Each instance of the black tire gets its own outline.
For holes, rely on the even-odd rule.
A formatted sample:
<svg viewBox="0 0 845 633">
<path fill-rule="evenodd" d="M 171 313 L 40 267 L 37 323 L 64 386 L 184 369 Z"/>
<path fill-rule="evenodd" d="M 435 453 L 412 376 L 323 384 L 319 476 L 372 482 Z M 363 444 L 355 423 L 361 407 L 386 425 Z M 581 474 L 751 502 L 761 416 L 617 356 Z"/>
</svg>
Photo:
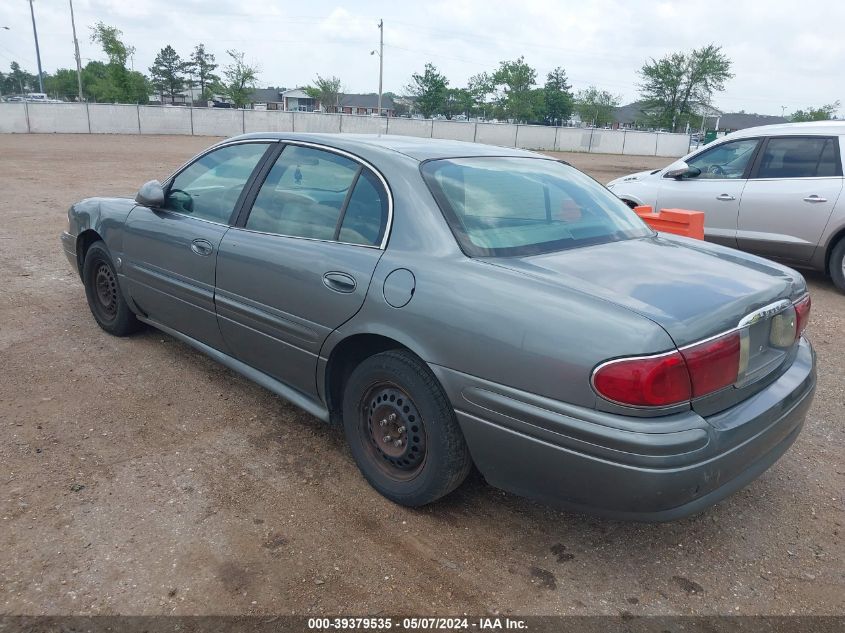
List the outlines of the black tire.
<svg viewBox="0 0 845 633">
<path fill-rule="evenodd" d="M 344 388 L 343 401 L 343 421 L 345 434 L 355 460 L 365 478 L 379 493 L 398 504 L 415 507 L 431 503 L 452 491 L 462 483 L 471 469 L 472 461 L 454 412 L 445 394 L 431 371 L 411 353 L 401 350 L 390 350 L 367 358 L 353 371 Z M 397 438 L 388 442 L 387 437 Z"/>
<path fill-rule="evenodd" d="M 90 310 L 95 320 L 102 329 L 115 336 L 126 336 L 138 330 L 141 324 L 129 307 L 120 289 L 117 274 L 108 251 L 103 242 L 99 241 L 90 246 L 85 256 L 82 277 Z"/>
<path fill-rule="evenodd" d="M 829 268 L 831 277 L 834 283 L 840 291 L 845 292 L 845 237 L 842 237 L 834 247 L 829 260 Z"/>
</svg>

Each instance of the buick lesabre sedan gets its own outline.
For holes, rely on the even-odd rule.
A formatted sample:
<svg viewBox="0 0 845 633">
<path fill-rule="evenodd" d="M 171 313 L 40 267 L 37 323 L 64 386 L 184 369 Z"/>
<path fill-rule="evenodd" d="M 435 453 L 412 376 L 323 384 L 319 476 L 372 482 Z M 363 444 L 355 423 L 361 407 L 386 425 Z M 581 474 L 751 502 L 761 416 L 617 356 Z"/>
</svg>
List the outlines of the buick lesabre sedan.
<svg viewBox="0 0 845 633">
<path fill-rule="evenodd" d="M 763 126 L 741 130 L 707 145 L 663 169 L 633 174 L 612 181 L 608 187 L 631 206 L 645 204 L 660 208 L 678 208 L 705 211 L 705 239 L 744 250 L 794 266 L 811 268 L 829 275 L 839 289 L 845 292 L 845 198 L 843 194 L 843 144 L 845 137 L 845 121 L 818 122 Z"/>
<path fill-rule="evenodd" d="M 154 180 L 142 186 L 135 199 L 93 198 L 72 205 L 62 242 L 69 261 L 79 271 L 94 318 L 106 332 L 124 337 L 146 323 L 180 339 L 323 420 L 342 425 L 357 464 L 374 489 L 397 503 L 414 506 L 430 503 L 461 485 L 473 463 L 491 484 L 513 492 L 580 509 L 636 519 L 669 520 L 704 509 L 754 479 L 785 453 L 800 431 L 815 388 L 815 354 L 802 335 L 811 305 L 804 279 L 792 269 L 718 245 L 656 234 L 610 191 L 565 163 L 529 152 L 465 143 L 386 136 L 264 134 L 234 137 L 201 153 L 161 184 Z"/>
</svg>

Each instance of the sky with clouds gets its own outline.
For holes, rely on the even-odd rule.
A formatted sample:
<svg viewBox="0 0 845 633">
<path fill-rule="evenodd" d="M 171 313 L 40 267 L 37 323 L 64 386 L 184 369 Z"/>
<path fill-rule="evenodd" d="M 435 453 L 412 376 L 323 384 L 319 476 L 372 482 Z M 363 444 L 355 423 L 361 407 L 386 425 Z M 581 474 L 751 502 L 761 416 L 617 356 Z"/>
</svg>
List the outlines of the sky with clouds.
<svg viewBox="0 0 845 633">
<path fill-rule="evenodd" d="M 378 85 L 378 58 L 369 53 L 378 46 L 378 19 L 384 18 L 384 90 L 402 94 L 413 72 L 421 71 L 428 60 L 448 76 L 451 86 L 462 87 L 473 73 L 494 70 L 500 61 L 522 57 L 537 70 L 540 84 L 553 67 L 564 66 L 575 90 L 592 84 L 621 96 L 624 103 L 637 99 L 637 71 L 648 58 L 716 42 L 733 61 L 734 78 L 712 104 L 722 110 L 778 114 L 841 100 L 840 116 L 845 114 L 845 41 L 840 26 L 845 23 L 845 2 L 834 0 L 783 1 L 709 0 L 705 3 L 604 0 L 561 1 L 547 0 L 430 0 L 426 2 L 359 0 L 352 2 L 313 0 L 308 2 L 193 0 L 75 0 L 74 7 L 83 64 L 104 55 L 90 40 L 90 26 L 99 20 L 122 29 L 125 41 L 136 48 L 133 67 L 146 73 L 158 50 L 169 43 L 184 57 L 201 41 L 224 64 L 227 49 L 238 49 L 261 67 L 259 86 L 301 86 L 312 82 L 316 74 L 340 76 L 345 92 L 376 92 Z M 34 0 L 44 71 L 74 67 L 70 12 L 67 0 Z M 0 64 L 5 70 L 13 59 L 34 73 L 36 62 L 28 0 L 4 0 L 0 6 Z"/>
</svg>

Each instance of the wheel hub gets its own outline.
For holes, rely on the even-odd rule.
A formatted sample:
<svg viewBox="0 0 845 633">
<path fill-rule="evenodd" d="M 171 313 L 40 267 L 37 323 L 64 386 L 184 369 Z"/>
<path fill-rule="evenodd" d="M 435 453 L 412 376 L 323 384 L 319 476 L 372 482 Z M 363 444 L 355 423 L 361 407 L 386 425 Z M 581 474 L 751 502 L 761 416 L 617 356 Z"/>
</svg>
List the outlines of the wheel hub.
<svg viewBox="0 0 845 633">
<path fill-rule="evenodd" d="M 410 398 L 401 389 L 386 386 L 372 389 L 364 405 L 370 442 L 377 453 L 394 468 L 405 471 L 416 469 L 420 464 L 425 453 L 425 436 L 419 414 Z"/>
<path fill-rule="evenodd" d="M 103 262 L 97 269 L 95 279 L 95 286 L 98 299 L 104 312 L 109 315 L 114 315 L 117 310 L 118 300 L 116 279 L 110 267 Z"/>
</svg>

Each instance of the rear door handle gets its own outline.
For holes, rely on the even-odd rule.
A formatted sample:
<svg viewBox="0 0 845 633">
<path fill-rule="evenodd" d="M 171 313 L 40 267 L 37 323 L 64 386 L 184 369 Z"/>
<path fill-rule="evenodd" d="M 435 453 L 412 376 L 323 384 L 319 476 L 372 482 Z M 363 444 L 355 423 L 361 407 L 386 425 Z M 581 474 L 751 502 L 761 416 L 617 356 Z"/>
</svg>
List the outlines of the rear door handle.
<svg viewBox="0 0 845 633">
<path fill-rule="evenodd" d="M 813 194 L 802 199 L 806 202 L 813 203 L 818 203 L 827 202 L 827 199 L 819 196 L 817 194 Z"/>
<path fill-rule="evenodd" d="M 341 272 L 331 271 L 333 272 L 328 272 L 323 275 L 323 282 L 326 287 L 333 291 L 346 294 L 354 292 L 356 288 L 356 281 L 351 275 Z"/>
<path fill-rule="evenodd" d="M 734 201 L 735 197 L 729 194 L 722 194 L 718 196 L 717 195 L 716 199 L 722 201 Z"/>
<path fill-rule="evenodd" d="M 207 256 L 211 254 L 213 250 L 213 245 L 207 240 L 200 238 L 192 240 L 190 247 L 193 252 L 198 255 L 203 256 Z"/>
</svg>

